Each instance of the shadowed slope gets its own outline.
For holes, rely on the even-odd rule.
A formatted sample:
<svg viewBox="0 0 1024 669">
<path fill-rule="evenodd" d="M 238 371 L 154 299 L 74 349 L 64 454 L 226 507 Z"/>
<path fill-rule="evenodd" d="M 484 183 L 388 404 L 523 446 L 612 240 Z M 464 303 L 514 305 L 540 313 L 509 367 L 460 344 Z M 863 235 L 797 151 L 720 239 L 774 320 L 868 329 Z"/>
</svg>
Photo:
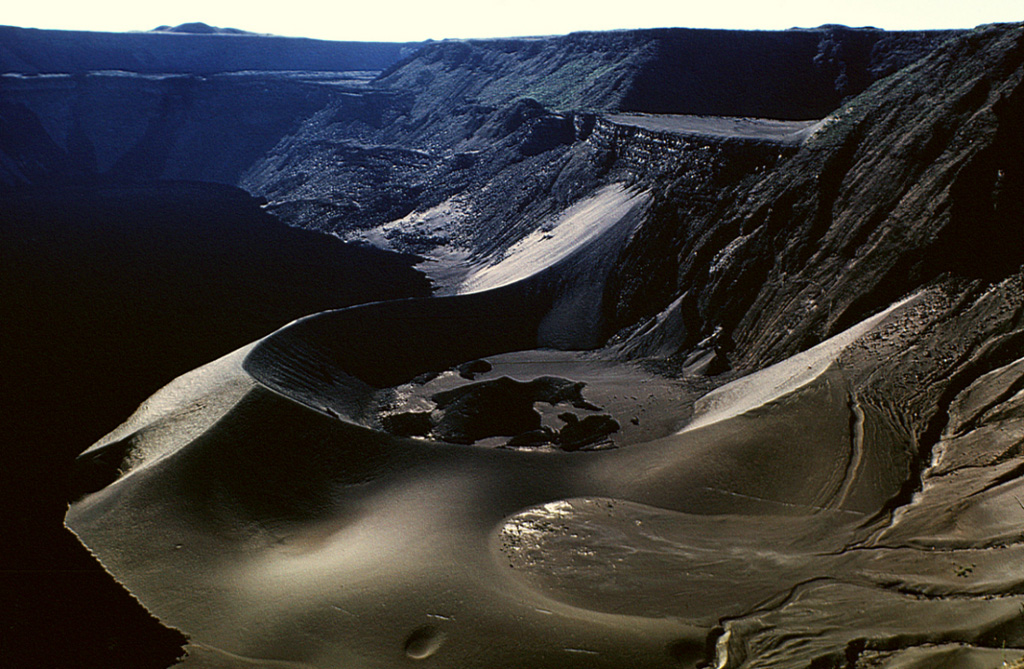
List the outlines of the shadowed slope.
<svg viewBox="0 0 1024 669">
<path fill-rule="evenodd" d="M 427 293 L 427 281 L 410 267 L 410 259 L 352 247 L 320 235 L 287 228 L 260 210 L 259 203 L 235 188 L 201 184 L 165 183 L 144 185 L 43 188 L 4 193 L 0 225 L 0 311 L 3 315 L 3 345 L 0 349 L 5 435 L 2 457 L 4 542 L 0 584 L 10 605 L 2 611 L 3 659 L 24 667 L 166 667 L 180 652 L 181 636 L 160 627 L 104 572 L 61 524 L 68 500 L 85 489 L 98 489 L 116 478 L 122 454 L 114 454 L 72 472 L 73 457 L 169 379 L 309 312 L 359 301 Z"/>
<path fill-rule="evenodd" d="M 824 28 L 786 31 L 736 31 L 675 28 L 574 33 L 566 36 L 514 39 L 448 41 L 431 44 L 385 71 L 380 80 L 383 85 L 402 89 L 430 83 L 413 115 L 435 106 L 440 99 L 449 102 L 471 100 L 490 105 L 503 105 L 518 97 L 529 97 L 555 109 L 600 109 L 797 119 L 819 118 L 837 107 L 846 96 L 857 94 L 873 81 L 911 63 L 959 31 L 886 32 L 875 29 Z M 487 77 L 477 76 L 480 72 L 497 73 Z"/>
</svg>

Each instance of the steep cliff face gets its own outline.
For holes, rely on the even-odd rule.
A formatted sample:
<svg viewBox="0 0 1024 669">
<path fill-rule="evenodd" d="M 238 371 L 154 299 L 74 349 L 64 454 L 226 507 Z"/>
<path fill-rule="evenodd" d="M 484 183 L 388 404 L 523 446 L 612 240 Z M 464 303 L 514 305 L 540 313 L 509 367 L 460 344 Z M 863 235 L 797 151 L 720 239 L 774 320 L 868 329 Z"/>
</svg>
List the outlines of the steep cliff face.
<svg viewBox="0 0 1024 669">
<path fill-rule="evenodd" d="M 634 292 L 631 286 L 643 284 L 643 305 L 667 304 L 685 291 L 681 309 L 692 316 L 683 349 L 715 333 L 736 348 L 733 357 L 738 365 L 783 358 L 844 327 L 919 286 L 948 273 L 967 280 L 996 281 L 1016 271 L 1021 259 L 1007 250 L 1021 230 L 1019 218 L 1020 176 L 1012 157 L 1019 146 L 1021 51 L 1019 30 L 993 28 L 947 44 L 926 59 L 879 83 L 832 114 L 796 153 L 770 172 L 748 175 L 741 184 L 721 183 L 732 191 L 712 203 L 695 203 L 686 188 L 666 188 L 657 215 L 625 251 L 621 281 L 609 289 L 619 294 Z M 637 301 L 621 300 L 618 324 L 627 325 L 638 313 Z"/>
<path fill-rule="evenodd" d="M 593 120 L 573 114 L 553 113 L 529 98 L 498 108 L 463 106 L 428 128 L 436 132 L 427 147 L 393 126 L 353 129 L 347 111 L 334 103 L 285 138 L 245 174 L 241 183 L 245 188 L 268 199 L 271 210 L 293 225 L 342 233 L 371 228 L 454 201 L 460 214 L 446 233 L 475 249 L 478 242 L 509 231 L 520 218 L 531 218 L 535 224 L 543 211 L 549 212 L 600 185 L 596 174 L 602 167 L 589 160 L 572 160 L 578 152 L 593 153 L 593 148 L 580 143 L 589 132 Z M 579 188 L 570 193 L 555 181 L 565 181 L 580 169 L 588 174 L 575 180 Z M 487 195 L 490 188 L 502 193 L 500 199 Z"/>
<path fill-rule="evenodd" d="M 443 42 L 429 45 L 385 71 L 372 85 L 395 96 L 382 114 L 387 121 L 372 128 L 353 126 L 348 108 L 337 100 L 283 140 L 240 181 L 245 188 L 268 198 L 274 210 L 293 225 L 341 231 L 371 227 L 459 199 L 457 226 L 482 233 L 460 241 L 480 252 L 479 239 L 520 229 L 515 220 L 539 220 L 555 211 L 545 201 L 561 206 L 600 184 L 610 169 L 635 173 L 662 170 L 653 164 L 676 159 L 668 152 L 652 152 L 642 145 L 655 135 L 599 122 L 595 141 L 587 142 L 596 114 L 623 109 L 650 112 L 751 115 L 812 120 L 824 114 L 892 68 L 917 59 L 953 33 L 892 33 L 831 28 L 780 33 L 668 30 L 583 33 L 551 38 Z M 755 167 L 749 155 L 763 149 L 735 150 L 720 147 L 738 144 L 716 136 L 703 139 L 708 150 L 730 153 L 734 171 Z M 491 183 L 514 200 L 477 197 L 486 183 Z M 652 156 L 648 164 L 630 163 L 629 153 Z M 574 195 L 563 187 L 571 181 Z M 637 149 L 624 148 L 632 140 Z"/>
<path fill-rule="evenodd" d="M 925 54 L 956 32 L 886 32 L 877 30 L 824 27 L 816 29 L 783 31 L 736 31 L 665 29 L 571 34 L 567 36 L 526 40 L 480 40 L 432 44 L 386 71 L 381 78 L 382 85 L 404 89 L 421 86 L 425 90 L 414 116 L 422 116 L 441 104 L 471 99 L 498 106 L 518 97 L 530 97 L 553 109 L 596 109 L 800 119 L 821 118 L 846 98 Z"/>
<path fill-rule="evenodd" d="M 165 31 L 126 34 L 36 30 L 0 26 L 0 144 L 0 184 L 12 185 L 101 176 L 108 180 L 187 179 L 237 185 L 243 172 L 306 119 L 339 97 L 354 123 L 380 114 L 383 106 L 374 94 L 355 104 L 349 104 L 369 78 L 418 49 L 420 44 L 336 42 L 246 34 L 186 31 Z"/>
<path fill-rule="evenodd" d="M 695 199 L 681 180 L 663 191 L 656 212 L 626 248 L 607 290 L 620 299 L 605 301 L 625 328 L 614 340 L 626 355 L 669 355 L 678 369 L 700 361 L 704 373 L 740 375 L 800 352 L 909 294 L 923 295 L 928 307 L 877 338 L 876 344 L 890 351 L 886 368 L 858 373 L 855 390 L 864 405 L 897 417 L 912 436 L 906 480 L 881 516 L 899 510 L 877 540 L 882 544 L 909 532 L 902 522 L 921 523 L 926 510 L 956 498 L 964 511 L 995 502 L 979 496 L 1013 479 L 998 467 L 1014 459 L 1009 450 L 976 471 L 979 480 L 960 477 L 968 466 L 963 443 L 995 449 L 982 422 L 957 429 L 957 406 L 1024 354 L 1024 325 L 1020 297 L 1024 256 L 1019 242 L 1024 236 L 1024 177 L 1020 165 L 1024 68 L 1024 28 L 991 27 L 950 42 L 925 59 L 879 83 L 834 113 L 800 149 L 771 170 L 721 182 L 723 196 L 711 201 Z M 1018 415 L 1010 408 L 997 409 L 1014 395 L 992 391 L 992 415 Z M 635 325 L 637 316 L 660 302 L 664 310 Z M 992 542 L 1000 531 L 992 527 L 978 532 Z"/>
<path fill-rule="evenodd" d="M 841 104 L 843 100 L 867 88 L 873 82 L 903 68 L 957 33 L 953 31 L 886 32 L 874 29 L 853 29 L 840 26 L 823 26 L 817 29 L 780 32 L 696 31 L 665 30 L 652 33 L 652 57 L 631 84 L 620 102 L 623 109 L 665 113 L 761 117 L 783 119 L 814 119 L 823 117 Z M 707 62 L 707 53 L 715 53 L 713 66 Z"/>
<path fill-rule="evenodd" d="M 99 177 L 116 181 L 138 181 L 150 179 L 186 179 L 236 185 L 245 171 L 286 135 L 332 100 L 358 98 L 363 105 L 347 105 L 353 123 L 374 115 L 374 96 L 360 97 L 362 83 L 345 76 L 276 76 L 272 74 L 164 75 L 140 75 L 129 72 L 39 76 L 2 75 L 3 99 L 0 103 L 0 120 L 11 130 L 0 137 L 0 150 L 5 155 L 0 170 L 0 181 L 7 184 L 36 183 L 79 177 Z"/>
<path fill-rule="evenodd" d="M 682 186 L 679 178 L 685 175 L 690 194 L 717 197 L 716 189 L 733 177 L 768 170 L 782 159 L 795 154 L 803 140 L 820 125 L 812 122 L 782 123 L 761 119 L 742 119 L 727 117 L 700 117 L 685 115 L 649 115 L 618 114 L 599 117 L 588 141 L 596 150 L 607 152 L 617 169 L 624 170 L 640 181 L 676 181 L 676 186 Z"/>
</svg>

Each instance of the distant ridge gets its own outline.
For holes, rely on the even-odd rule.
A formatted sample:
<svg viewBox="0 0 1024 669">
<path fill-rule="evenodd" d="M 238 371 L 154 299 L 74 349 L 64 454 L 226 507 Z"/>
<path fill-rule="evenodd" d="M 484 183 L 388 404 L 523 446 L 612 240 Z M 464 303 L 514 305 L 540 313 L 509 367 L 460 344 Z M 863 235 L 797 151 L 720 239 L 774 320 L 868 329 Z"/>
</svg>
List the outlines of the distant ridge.
<svg viewBox="0 0 1024 669">
<path fill-rule="evenodd" d="M 147 74 L 208 74 L 256 70 L 269 72 L 292 71 L 378 71 L 386 69 L 419 48 L 420 43 L 341 42 L 257 34 L 230 28 L 217 28 L 200 23 L 189 23 L 174 27 L 161 27 L 149 32 L 117 33 L 31 29 L 0 25 L 0 73 L 39 74 L 74 74 L 98 71 L 117 70 Z"/>
<path fill-rule="evenodd" d="M 223 28 L 212 26 L 202 22 L 190 22 L 174 26 L 162 25 L 148 32 L 167 33 L 198 34 L 219 34 L 242 35 L 257 35 L 252 32 L 229 27 Z"/>
</svg>

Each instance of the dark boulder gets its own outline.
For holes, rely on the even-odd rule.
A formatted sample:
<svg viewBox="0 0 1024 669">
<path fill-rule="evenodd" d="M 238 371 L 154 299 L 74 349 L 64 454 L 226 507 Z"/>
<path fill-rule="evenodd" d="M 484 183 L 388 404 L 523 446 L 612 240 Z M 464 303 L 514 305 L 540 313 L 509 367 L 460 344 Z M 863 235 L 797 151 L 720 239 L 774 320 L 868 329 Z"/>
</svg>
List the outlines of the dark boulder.
<svg viewBox="0 0 1024 669">
<path fill-rule="evenodd" d="M 429 434 L 433 426 L 429 412 L 401 412 L 381 416 L 381 426 L 388 433 L 401 437 L 424 436 Z"/>
<path fill-rule="evenodd" d="M 582 398 L 583 383 L 557 377 L 544 376 L 525 383 L 506 377 L 469 384 L 435 394 L 432 398 L 437 405 L 432 436 L 454 443 L 470 443 L 493 436 L 515 436 L 541 428 L 541 415 L 533 408 L 536 401 L 553 405 L 566 402 L 577 408 L 592 410 L 599 409 Z"/>
<path fill-rule="evenodd" d="M 559 416 L 567 424 L 558 432 L 557 443 L 563 450 L 574 451 L 601 441 L 619 430 L 620 424 L 608 414 L 592 415 L 579 419 L 576 415 L 569 413 L 564 413 Z"/>
</svg>

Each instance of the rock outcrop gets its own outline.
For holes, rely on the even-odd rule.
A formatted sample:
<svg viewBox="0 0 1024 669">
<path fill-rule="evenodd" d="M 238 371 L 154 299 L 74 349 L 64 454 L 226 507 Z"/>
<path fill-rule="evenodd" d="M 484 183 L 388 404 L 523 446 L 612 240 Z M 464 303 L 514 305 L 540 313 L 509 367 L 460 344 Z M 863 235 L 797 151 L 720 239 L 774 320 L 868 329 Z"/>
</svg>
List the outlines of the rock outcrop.
<svg viewBox="0 0 1024 669">
<path fill-rule="evenodd" d="M 990 28 L 944 45 L 931 56 L 881 82 L 833 113 L 796 153 L 770 170 L 710 182 L 731 191 L 708 202 L 692 197 L 692 192 L 707 193 L 708 187 L 693 189 L 683 180 L 664 190 L 653 220 L 633 240 L 609 289 L 618 296 L 616 321 L 623 326 L 634 323 L 644 308 L 654 307 L 661 291 L 661 309 L 686 292 L 676 309 L 688 315 L 683 350 L 713 336 L 730 349 L 736 366 L 782 359 L 859 320 L 910 291 L 943 277 L 986 286 L 1016 273 L 1022 260 L 1009 250 L 1022 230 L 1018 214 L 1022 184 L 1013 156 L 1019 147 L 1021 58 L 1019 34 L 1012 29 Z M 646 261 L 662 257 L 664 265 Z"/>
</svg>

